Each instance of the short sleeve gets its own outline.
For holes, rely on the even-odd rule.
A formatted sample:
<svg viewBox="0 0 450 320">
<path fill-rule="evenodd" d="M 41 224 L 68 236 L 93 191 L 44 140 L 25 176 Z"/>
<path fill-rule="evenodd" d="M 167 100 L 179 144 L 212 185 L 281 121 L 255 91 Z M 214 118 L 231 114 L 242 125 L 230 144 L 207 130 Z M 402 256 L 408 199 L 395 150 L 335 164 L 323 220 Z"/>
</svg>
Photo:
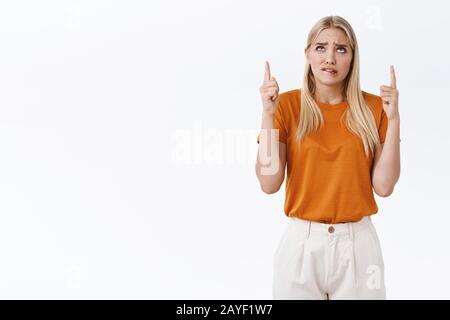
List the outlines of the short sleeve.
<svg viewBox="0 0 450 320">
<path fill-rule="evenodd" d="M 380 123 L 378 127 L 378 132 L 380 140 L 380 142 L 382 145 L 385 141 L 388 123 L 388 121 L 386 113 L 382 107 L 382 109 Z"/>
<path fill-rule="evenodd" d="M 278 140 L 284 143 L 287 143 L 287 132 L 284 119 L 286 115 L 285 114 L 286 111 L 281 102 L 281 94 L 280 96 L 280 100 L 275 112 L 273 125 L 274 129 L 278 129 L 279 131 L 278 130 L 279 135 Z M 257 141 L 258 144 L 259 142 L 259 135 L 261 134 L 258 134 Z"/>
</svg>

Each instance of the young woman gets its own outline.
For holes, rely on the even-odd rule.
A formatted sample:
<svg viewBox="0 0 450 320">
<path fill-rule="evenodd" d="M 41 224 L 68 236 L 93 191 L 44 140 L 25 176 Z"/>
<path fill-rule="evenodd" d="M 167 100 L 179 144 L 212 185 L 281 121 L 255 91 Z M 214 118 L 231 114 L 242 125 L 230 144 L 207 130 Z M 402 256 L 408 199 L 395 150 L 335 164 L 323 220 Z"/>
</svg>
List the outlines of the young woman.
<svg viewBox="0 0 450 320">
<path fill-rule="evenodd" d="M 307 59 L 302 89 L 295 89 L 280 94 L 276 79 L 270 75 L 270 70 L 267 61 L 264 80 L 260 90 L 263 104 L 262 129 L 258 137 L 259 148 L 256 163 L 256 173 L 263 191 L 269 194 L 279 191 L 284 179 L 287 166 L 285 213 L 289 219 L 283 235 L 274 255 L 273 299 L 386 299 L 384 264 L 379 239 L 370 217 L 378 211 L 373 192 L 382 197 L 390 196 L 400 175 L 400 125 L 395 73 L 391 65 L 391 82 L 389 86 L 380 86 L 380 96 L 360 90 L 358 45 L 353 29 L 347 21 L 337 15 L 321 18 L 313 27 L 308 35 L 305 53 Z"/>
</svg>

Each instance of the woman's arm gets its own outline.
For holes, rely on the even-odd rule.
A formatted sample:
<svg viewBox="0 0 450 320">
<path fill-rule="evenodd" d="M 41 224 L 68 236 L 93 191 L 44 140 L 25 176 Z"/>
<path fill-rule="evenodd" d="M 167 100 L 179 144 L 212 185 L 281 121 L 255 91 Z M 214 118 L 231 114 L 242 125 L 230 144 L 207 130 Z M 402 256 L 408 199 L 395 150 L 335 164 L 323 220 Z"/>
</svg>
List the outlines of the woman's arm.
<svg viewBox="0 0 450 320">
<path fill-rule="evenodd" d="M 372 172 L 372 183 L 374 191 L 380 196 L 385 197 L 389 196 L 393 191 L 394 187 L 400 176 L 400 118 L 396 117 L 388 120 L 388 125 L 384 144 L 378 146 L 376 150 L 373 169 Z"/>
<path fill-rule="evenodd" d="M 270 194 L 277 192 L 280 188 L 284 180 L 286 163 L 286 144 L 278 140 L 277 131 L 273 126 L 273 115 L 268 115 L 263 112 L 262 121 L 262 129 L 259 136 L 259 141 L 258 152 L 255 167 L 255 171 L 260 184 L 261 188 L 265 193 Z"/>
<path fill-rule="evenodd" d="M 396 86 L 396 77 L 394 68 L 391 64 L 390 71 L 390 86 L 380 86 L 380 95 L 382 99 L 383 107 L 387 117 L 388 123 L 386 135 L 384 143 L 380 148 L 377 148 L 372 173 L 372 184 L 375 191 L 378 195 L 385 197 L 389 196 L 393 191 L 394 187 L 400 176 L 400 119 L 398 107 L 398 100 L 399 92 Z"/>
<path fill-rule="evenodd" d="M 279 91 L 279 87 L 275 77 L 271 77 L 269 64 L 266 60 L 265 69 L 264 81 L 260 88 L 260 91 L 263 104 L 263 109 L 260 134 L 258 140 L 259 144 L 257 157 L 255 167 L 256 174 L 262 190 L 266 193 L 270 194 L 278 191 L 282 184 L 284 179 L 286 162 L 286 144 L 279 141 L 279 129 L 274 129 L 274 124 L 276 117 L 276 113 L 280 110 L 278 105 L 280 100 Z"/>
</svg>

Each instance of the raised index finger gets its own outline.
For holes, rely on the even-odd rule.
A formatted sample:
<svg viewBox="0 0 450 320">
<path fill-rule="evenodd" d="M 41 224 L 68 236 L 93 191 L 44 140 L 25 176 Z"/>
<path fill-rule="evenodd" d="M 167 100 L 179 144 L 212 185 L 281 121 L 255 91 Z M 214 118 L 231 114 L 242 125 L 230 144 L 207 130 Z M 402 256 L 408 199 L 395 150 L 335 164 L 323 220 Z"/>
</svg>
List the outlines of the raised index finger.
<svg viewBox="0 0 450 320">
<path fill-rule="evenodd" d="M 390 70 L 390 75 L 391 81 L 390 85 L 392 88 L 396 88 L 396 78 L 395 74 L 394 67 L 395 66 L 391 65 Z"/>
<path fill-rule="evenodd" d="M 266 60 L 265 67 L 265 73 L 264 80 L 270 80 L 270 69 L 269 64 Z"/>
</svg>

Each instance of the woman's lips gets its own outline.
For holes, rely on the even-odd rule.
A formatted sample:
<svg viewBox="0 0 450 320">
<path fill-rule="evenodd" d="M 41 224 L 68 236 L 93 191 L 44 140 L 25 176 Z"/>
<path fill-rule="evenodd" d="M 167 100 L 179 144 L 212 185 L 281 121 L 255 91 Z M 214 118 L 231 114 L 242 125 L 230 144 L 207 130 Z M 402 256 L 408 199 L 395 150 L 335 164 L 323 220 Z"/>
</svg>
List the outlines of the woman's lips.
<svg viewBox="0 0 450 320">
<path fill-rule="evenodd" d="M 323 71 L 329 75 L 334 76 L 337 74 L 337 71 L 326 69 L 321 70 Z"/>
</svg>

